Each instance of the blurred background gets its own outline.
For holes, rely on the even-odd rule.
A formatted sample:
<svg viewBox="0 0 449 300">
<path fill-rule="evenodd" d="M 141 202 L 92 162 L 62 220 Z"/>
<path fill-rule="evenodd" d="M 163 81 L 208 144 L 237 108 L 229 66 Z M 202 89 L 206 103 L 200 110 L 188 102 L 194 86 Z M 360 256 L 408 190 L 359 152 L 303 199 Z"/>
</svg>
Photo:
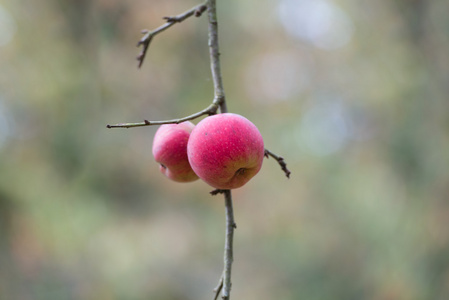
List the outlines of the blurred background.
<svg viewBox="0 0 449 300">
<path fill-rule="evenodd" d="M 229 110 L 251 119 L 263 134 L 267 148 L 285 158 L 292 173 L 289 181 L 272 158 L 265 161 L 261 172 L 244 187 L 233 191 L 236 223 L 232 299 L 382 300 L 449 299 L 449 2 L 445 0 L 381 1 L 332 0 L 218 1 L 222 70 Z M 137 43 L 144 28 L 153 29 L 164 23 L 162 16 L 178 14 L 196 5 L 198 1 L 105 0 L 0 0 L 0 299 L 27 300 L 73 300 L 211 299 L 222 270 L 225 219 L 223 197 L 207 194 L 213 189 L 202 182 L 176 184 L 160 174 L 151 154 L 152 138 L 157 128 L 107 129 L 106 124 L 181 117 L 205 108 L 213 99 L 207 41 L 207 16 L 189 19 L 154 38 L 141 71 L 137 69 Z"/>
</svg>

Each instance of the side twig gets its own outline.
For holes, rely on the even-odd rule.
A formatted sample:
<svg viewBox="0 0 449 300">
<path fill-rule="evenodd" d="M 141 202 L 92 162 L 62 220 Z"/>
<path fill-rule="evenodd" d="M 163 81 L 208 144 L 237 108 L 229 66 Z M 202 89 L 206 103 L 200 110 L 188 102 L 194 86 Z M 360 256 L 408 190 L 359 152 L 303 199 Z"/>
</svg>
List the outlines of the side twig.
<svg viewBox="0 0 449 300">
<path fill-rule="evenodd" d="M 192 16 L 200 17 L 207 8 L 206 2 L 198 5 L 192 8 L 187 11 L 176 16 L 164 17 L 166 23 L 152 31 L 147 30 L 143 30 L 142 33 L 145 34 L 140 40 L 136 46 L 143 46 L 142 50 L 137 57 L 138 62 L 138 67 L 141 68 L 146 55 L 148 49 L 153 37 L 174 25 L 175 23 L 179 23 Z"/>
<path fill-rule="evenodd" d="M 214 100 L 208 107 L 198 112 L 188 116 L 176 119 L 165 120 L 159 121 L 152 121 L 144 120 L 143 122 L 131 123 L 122 123 L 110 125 L 109 124 L 105 127 L 110 128 L 127 128 L 147 126 L 157 125 L 170 124 L 178 124 L 182 122 L 195 119 L 204 115 L 211 115 L 216 114 L 219 107 L 218 103 Z"/>
<path fill-rule="evenodd" d="M 213 291 L 215 294 L 214 300 L 217 300 L 220 293 L 222 289 L 223 285 L 223 274 L 220 278 L 219 282 L 217 286 Z"/>
<path fill-rule="evenodd" d="M 273 157 L 278 163 L 281 167 L 281 168 L 284 172 L 287 178 L 291 178 L 290 177 L 291 172 L 288 170 L 287 165 L 285 162 L 283 157 L 279 156 L 278 156 L 267 149 L 265 149 L 265 157 L 269 158 L 269 156 Z"/>
</svg>

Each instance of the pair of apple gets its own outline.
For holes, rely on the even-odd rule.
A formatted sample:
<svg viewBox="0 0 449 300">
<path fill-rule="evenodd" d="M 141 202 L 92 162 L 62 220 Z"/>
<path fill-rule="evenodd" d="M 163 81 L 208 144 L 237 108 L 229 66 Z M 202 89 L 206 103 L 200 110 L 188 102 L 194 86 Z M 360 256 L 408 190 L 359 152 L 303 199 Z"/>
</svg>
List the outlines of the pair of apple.
<svg viewBox="0 0 449 300">
<path fill-rule="evenodd" d="M 207 117 L 195 125 L 189 121 L 178 124 L 167 124 L 160 126 L 155 135 L 152 149 L 154 158 L 160 165 L 160 171 L 172 180 L 179 182 L 190 182 L 200 178 L 213 187 L 219 189 L 234 189 L 242 186 L 258 173 L 261 168 L 264 155 L 264 144 L 260 132 L 254 124 L 242 116 L 231 113 L 223 113 Z"/>
</svg>

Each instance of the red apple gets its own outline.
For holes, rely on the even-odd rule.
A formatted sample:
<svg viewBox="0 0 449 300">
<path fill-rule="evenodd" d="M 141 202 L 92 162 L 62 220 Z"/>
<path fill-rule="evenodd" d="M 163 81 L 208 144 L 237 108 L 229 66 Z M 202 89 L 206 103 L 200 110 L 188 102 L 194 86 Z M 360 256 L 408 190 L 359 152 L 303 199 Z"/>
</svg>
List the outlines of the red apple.
<svg viewBox="0 0 449 300">
<path fill-rule="evenodd" d="M 191 133 L 195 126 L 192 122 L 187 121 L 179 124 L 165 124 L 160 126 L 154 137 L 152 150 L 154 158 L 160 165 L 160 171 L 169 178 L 177 182 L 189 182 L 199 179 L 192 169 L 189 163 L 187 155 L 187 144 Z"/>
<path fill-rule="evenodd" d="M 231 113 L 224 113 L 207 117 L 198 123 L 193 130 L 190 136 L 187 147 L 187 153 L 190 164 L 195 173 L 204 181 L 213 187 L 219 189 L 234 189 L 242 186 L 258 173 L 261 168 L 264 156 L 264 145 L 262 136 L 256 126 L 247 119 L 242 116 Z"/>
</svg>

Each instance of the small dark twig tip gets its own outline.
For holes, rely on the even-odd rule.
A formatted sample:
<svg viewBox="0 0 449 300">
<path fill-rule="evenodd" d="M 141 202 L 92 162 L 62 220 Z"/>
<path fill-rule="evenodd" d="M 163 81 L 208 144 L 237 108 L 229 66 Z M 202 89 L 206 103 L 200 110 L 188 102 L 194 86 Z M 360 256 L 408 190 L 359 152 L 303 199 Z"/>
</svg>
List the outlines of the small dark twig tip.
<svg viewBox="0 0 449 300">
<path fill-rule="evenodd" d="M 222 194 L 227 190 L 221 189 L 216 189 L 212 191 L 209 193 L 213 196 L 220 194 Z"/>
<path fill-rule="evenodd" d="M 265 149 L 264 157 L 269 158 L 269 156 L 273 157 L 278 163 L 288 179 L 289 178 L 291 173 L 289 169 L 288 171 L 287 165 L 285 162 L 283 157 L 279 156 L 276 155 L 267 149 Z"/>
</svg>

